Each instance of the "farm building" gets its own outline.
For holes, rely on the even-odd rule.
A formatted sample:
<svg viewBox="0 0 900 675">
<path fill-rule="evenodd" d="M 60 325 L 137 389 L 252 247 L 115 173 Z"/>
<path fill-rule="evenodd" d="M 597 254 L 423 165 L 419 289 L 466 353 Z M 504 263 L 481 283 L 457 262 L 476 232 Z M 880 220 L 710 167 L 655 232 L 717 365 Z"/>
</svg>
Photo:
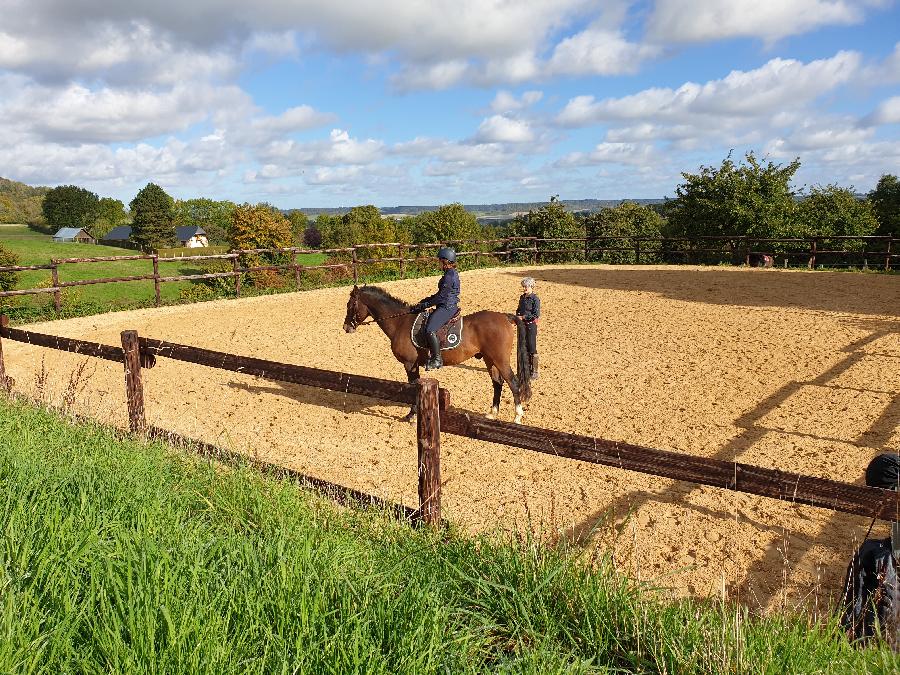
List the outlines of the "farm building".
<svg viewBox="0 0 900 675">
<path fill-rule="evenodd" d="M 201 247 L 205 247 L 209 245 L 206 233 L 201 227 L 197 226 L 176 227 L 176 237 L 183 247 L 192 248 Z"/>
<path fill-rule="evenodd" d="M 92 244 L 97 242 L 84 228 L 61 228 L 53 236 L 53 242 L 70 242 L 87 243 Z"/>
<path fill-rule="evenodd" d="M 204 247 L 208 246 L 208 239 L 205 231 L 200 226 L 186 226 L 182 227 L 176 227 L 176 237 L 181 246 L 189 248 Z M 115 245 L 121 245 L 130 241 L 131 230 L 131 226 L 122 226 L 112 229 L 102 240 Z"/>
</svg>

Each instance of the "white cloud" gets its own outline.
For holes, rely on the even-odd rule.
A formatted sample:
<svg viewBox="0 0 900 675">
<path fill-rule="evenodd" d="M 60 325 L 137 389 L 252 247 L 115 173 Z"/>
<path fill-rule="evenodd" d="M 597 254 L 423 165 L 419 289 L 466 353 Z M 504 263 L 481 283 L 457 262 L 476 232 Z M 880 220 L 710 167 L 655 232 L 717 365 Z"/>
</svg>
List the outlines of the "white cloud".
<svg viewBox="0 0 900 675">
<path fill-rule="evenodd" d="M 645 144 L 610 142 L 602 142 L 595 147 L 593 151 L 586 153 L 577 152 L 571 153 L 557 162 L 554 166 L 561 167 L 569 167 L 588 166 L 608 163 L 634 165 L 646 165 L 653 159 L 654 150 L 651 144 Z"/>
<path fill-rule="evenodd" d="M 893 124 L 900 124 L 900 96 L 894 96 L 880 103 L 874 112 L 870 117 L 871 122 L 876 125 Z"/>
<path fill-rule="evenodd" d="M 774 114 L 785 109 L 801 107 L 825 93 L 852 80 L 860 68 L 861 59 L 858 53 L 841 51 L 832 58 L 813 61 L 807 64 L 795 60 L 773 59 L 760 68 L 750 71 L 733 71 L 723 79 L 710 81 L 703 85 L 689 82 L 676 89 L 654 88 L 621 98 L 596 101 L 591 95 L 572 98 L 558 116 L 557 122 L 566 126 L 582 126 L 609 120 L 639 120 L 643 119 L 681 121 L 689 121 L 696 115 L 749 117 Z"/>
<path fill-rule="evenodd" d="M 575 75 L 616 75 L 636 72 L 644 60 L 657 56 L 660 51 L 659 47 L 651 45 L 643 45 L 627 41 L 621 31 L 598 28 L 591 28 L 563 40 L 556 46 L 547 66 L 548 72 L 552 74 Z"/>
<path fill-rule="evenodd" d="M 539 91 L 526 91 L 518 98 L 511 93 L 505 90 L 501 90 L 496 93 L 495 97 L 491 103 L 490 108 L 494 113 L 504 113 L 516 111 L 531 107 L 541 100 L 543 96 L 543 92 Z"/>
<path fill-rule="evenodd" d="M 864 19 L 867 8 L 887 5 L 884 1 L 824 0 L 706 0 L 699 2 L 692 0 L 658 0 L 647 22 L 647 32 L 651 39 L 659 43 L 699 42 L 737 37 L 755 37 L 770 42 L 787 36 L 805 33 L 824 26 L 858 24 Z"/>
<path fill-rule="evenodd" d="M 535 137 L 528 123 L 524 121 L 510 118 L 503 115 L 494 115 L 482 121 L 475 138 L 478 142 L 493 143 L 523 143 L 532 142 Z"/>
</svg>

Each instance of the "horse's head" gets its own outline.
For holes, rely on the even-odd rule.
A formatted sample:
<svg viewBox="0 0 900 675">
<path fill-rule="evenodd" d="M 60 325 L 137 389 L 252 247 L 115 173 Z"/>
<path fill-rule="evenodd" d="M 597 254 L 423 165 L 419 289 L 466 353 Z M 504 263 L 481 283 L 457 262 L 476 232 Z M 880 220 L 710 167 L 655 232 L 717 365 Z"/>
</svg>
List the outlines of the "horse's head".
<svg viewBox="0 0 900 675">
<path fill-rule="evenodd" d="M 343 327 L 346 333 L 353 333 L 359 325 L 363 323 L 370 315 L 369 310 L 366 304 L 360 300 L 360 292 L 358 287 L 354 286 L 351 292 L 347 305 L 347 311 Z"/>
</svg>

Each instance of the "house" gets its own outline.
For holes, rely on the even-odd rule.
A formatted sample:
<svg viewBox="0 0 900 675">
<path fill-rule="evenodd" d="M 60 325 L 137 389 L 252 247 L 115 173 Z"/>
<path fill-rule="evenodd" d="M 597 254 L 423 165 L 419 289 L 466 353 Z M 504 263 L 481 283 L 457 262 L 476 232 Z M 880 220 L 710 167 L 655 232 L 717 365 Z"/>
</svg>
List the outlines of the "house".
<svg viewBox="0 0 900 675">
<path fill-rule="evenodd" d="M 57 233 L 53 235 L 53 242 L 73 242 L 93 244 L 97 241 L 83 228 L 64 227 L 59 229 Z"/>
<path fill-rule="evenodd" d="M 100 243 L 107 245 L 116 246 L 127 248 L 137 248 L 130 240 L 131 226 L 116 226 L 100 239 Z"/>
<path fill-rule="evenodd" d="M 205 247 L 209 245 L 205 230 L 198 226 L 185 226 L 183 227 L 176 227 L 176 237 L 183 247 L 192 248 L 201 247 Z"/>
</svg>

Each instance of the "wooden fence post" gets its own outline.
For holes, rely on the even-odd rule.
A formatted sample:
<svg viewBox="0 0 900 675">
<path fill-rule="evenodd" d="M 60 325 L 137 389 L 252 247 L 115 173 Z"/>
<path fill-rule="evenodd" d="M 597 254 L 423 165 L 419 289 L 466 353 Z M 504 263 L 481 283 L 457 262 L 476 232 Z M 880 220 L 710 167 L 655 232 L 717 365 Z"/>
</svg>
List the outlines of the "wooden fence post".
<svg viewBox="0 0 900 675">
<path fill-rule="evenodd" d="M 294 270 L 296 287 L 298 291 L 301 290 L 301 267 L 298 263 L 298 254 L 295 250 L 292 255 L 292 261 Z"/>
<path fill-rule="evenodd" d="M 161 304 L 161 294 L 159 268 L 159 258 L 158 253 L 153 255 L 153 260 L 152 258 L 154 280 L 155 300 L 155 304 L 158 308 Z"/>
<path fill-rule="evenodd" d="M 635 264 L 638 265 L 640 264 L 640 253 L 641 255 L 640 239 L 635 240 Z"/>
<path fill-rule="evenodd" d="M 2 337 L 0 337 L 0 390 L 9 393 L 12 387 L 13 381 L 6 376 L 5 367 L 3 356 L 2 341 Z M 5 330 L 8 325 L 8 317 L 3 313 L 0 317 L 0 329 Z"/>
<path fill-rule="evenodd" d="M 137 332 L 133 330 L 126 330 L 121 333 L 121 341 L 124 352 L 124 359 L 126 392 L 130 430 L 134 433 L 141 434 L 146 432 L 147 426 L 145 416 L 141 369 L 140 349 Z"/>
<path fill-rule="evenodd" d="M 398 245 L 399 269 L 400 277 L 404 279 L 404 247 L 403 243 Z"/>
<path fill-rule="evenodd" d="M 437 380 L 429 378 L 422 378 L 417 381 L 417 423 L 419 519 L 426 524 L 432 526 L 439 525 L 441 517 L 440 490 L 441 485 L 440 472 L 440 415 L 439 386 Z"/>
<path fill-rule="evenodd" d="M 817 244 L 816 239 L 811 239 L 810 252 L 810 256 L 808 264 L 808 269 L 815 269 L 816 262 L 816 258 Z"/>
<path fill-rule="evenodd" d="M 239 260 L 240 254 L 235 252 L 235 256 L 233 259 L 233 269 L 235 281 L 235 291 L 236 297 L 240 297 L 241 287 L 241 277 Z"/>
<path fill-rule="evenodd" d="M 889 271 L 890 269 L 891 245 L 894 238 L 890 238 L 887 242 L 887 247 L 885 261 L 885 271 Z"/>
<path fill-rule="evenodd" d="M 750 266 L 750 253 L 751 251 L 750 246 L 750 242 L 749 238 L 745 236 L 744 238 L 745 260 L 745 265 Z"/>
<path fill-rule="evenodd" d="M 354 284 L 358 284 L 357 251 L 356 245 L 353 245 L 352 249 L 351 258 L 352 272 Z"/>
<path fill-rule="evenodd" d="M 51 273 L 52 275 L 52 284 L 56 289 L 53 294 L 55 311 L 59 313 L 61 309 L 61 293 L 59 289 L 59 283 L 58 266 L 56 261 L 51 261 L 52 267 Z"/>
</svg>

